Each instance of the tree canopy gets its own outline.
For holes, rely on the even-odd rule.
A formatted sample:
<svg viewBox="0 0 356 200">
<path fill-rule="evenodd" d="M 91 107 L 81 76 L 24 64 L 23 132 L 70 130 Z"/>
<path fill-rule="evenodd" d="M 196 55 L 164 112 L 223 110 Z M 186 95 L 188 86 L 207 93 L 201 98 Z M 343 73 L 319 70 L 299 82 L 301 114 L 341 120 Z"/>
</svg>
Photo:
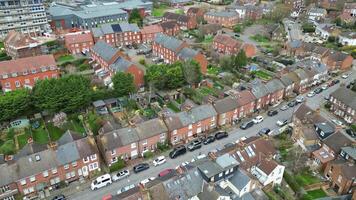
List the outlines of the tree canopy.
<svg viewBox="0 0 356 200">
<path fill-rule="evenodd" d="M 233 55 L 229 57 L 227 56 L 221 58 L 220 61 L 220 65 L 224 70 L 229 71 L 235 73 L 239 72 L 240 68 L 247 65 L 248 61 L 248 59 L 244 51 L 245 50 L 240 50 L 238 54 L 237 55 Z"/>
<path fill-rule="evenodd" d="M 191 85 L 195 85 L 201 82 L 203 76 L 201 72 L 201 69 L 199 63 L 193 60 L 185 62 L 184 62 L 182 66 L 184 78 L 187 83 Z"/>
<path fill-rule="evenodd" d="M 92 91 L 91 91 L 89 79 L 82 76 L 75 75 L 71 75 L 57 79 L 48 79 L 37 82 L 33 90 L 32 96 L 32 100 L 37 108 L 41 110 L 46 110 L 50 112 L 57 112 L 61 111 L 66 112 L 73 112 L 86 106 L 90 103 Z"/>
<path fill-rule="evenodd" d="M 136 8 L 132 10 L 129 16 L 129 20 L 128 18 L 129 23 L 135 23 L 140 27 L 142 27 L 143 23 L 143 19 L 140 14 L 139 10 Z"/>
<path fill-rule="evenodd" d="M 4 95 L 0 95 L 0 121 L 10 120 L 25 114 L 29 109 L 30 107 L 30 94 L 28 90 L 24 89 L 21 89 L 5 93 Z"/>
<path fill-rule="evenodd" d="M 130 74 L 129 74 L 122 72 L 117 72 L 112 79 L 112 81 L 114 85 L 114 93 L 120 97 L 129 95 L 131 93 L 135 92 L 136 88 L 134 84 L 134 77 Z"/>
</svg>

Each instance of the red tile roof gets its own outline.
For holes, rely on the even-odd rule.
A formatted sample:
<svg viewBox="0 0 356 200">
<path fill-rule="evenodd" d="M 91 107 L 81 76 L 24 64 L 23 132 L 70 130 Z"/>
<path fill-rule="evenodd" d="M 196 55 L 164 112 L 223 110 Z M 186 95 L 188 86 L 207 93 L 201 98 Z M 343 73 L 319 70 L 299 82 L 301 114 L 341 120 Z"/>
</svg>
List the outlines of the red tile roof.
<svg viewBox="0 0 356 200">
<path fill-rule="evenodd" d="M 238 92 L 236 96 L 237 102 L 238 105 L 242 106 L 255 101 L 256 99 L 256 97 L 248 90 L 245 90 Z"/>
<path fill-rule="evenodd" d="M 0 75 L 5 74 L 20 72 L 24 72 L 24 71 L 36 69 L 36 70 L 42 68 L 40 67 L 56 66 L 56 63 L 54 58 L 53 55 L 41 55 L 39 56 L 38 56 L 22 58 L 14 60 L 4 61 L 0 62 Z"/>
<path fill-rule="evenodd" d="M 4 40 L 4 43 L 7 45 L 12 46 L 16 48 L 20 48 L 27 47 L 31 44 L 38 44 L 38 41 L 37 41 L 33 39 L 29 36 L 15 31 L 10 31 Z"/>
<path fill-rule="evenodd" d="M 153 25 L 145 26 L 141 29 L 141 33 L 143 34 L 147 34 L 156 33 L 163 32 L 163 28 L 159 25 L 155 24 L 157 25 Z"/>
<path fill-rule="evenodd" d="M 81 33 L 76 33 L 74 34 L 72 33 L 65 35 L 65 43 L 66 45 L 71 44 L 81 43 L 88 42 L 93 42 L 93 37 L 91 32 L 83 32 Z"/>
</svg>

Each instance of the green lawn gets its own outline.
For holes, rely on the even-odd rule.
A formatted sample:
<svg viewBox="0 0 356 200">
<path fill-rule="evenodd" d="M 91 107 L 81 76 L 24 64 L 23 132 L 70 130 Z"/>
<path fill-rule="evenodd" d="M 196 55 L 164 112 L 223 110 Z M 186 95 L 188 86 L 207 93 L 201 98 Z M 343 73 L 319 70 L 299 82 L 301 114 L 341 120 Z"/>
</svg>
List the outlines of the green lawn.
<svg viewBox="0 0 356 200">
<path fill-rule="evenodd" d="M 297 183 L 302 186 L 305 186 L 320 182 L 320 180 L 316 177 L 313 176 L 307 172 L 303 172 L 295 176 Z"/>
<path fill-rule="evenodd" d="M 255 42 L 266 43 L 270 41 L 266 36 L 265 36 L 258 34 L 255 35 L 250 37 L 251 39 L 257 41 Z"/>
<path fill-rule="evenodd" d="M 62 55 L 64 56 L 60 56 L 57 60 L 57 62 L 64 62 L 71 61 L 75 59 L 72 55 Z"/>
<path fill-rule="evenodd" d="M 327 197 L 327 195 L 322 189 L 318 189 L 317 190 L 313 190 L 306 192 L 308 193 L 301 198 L 304 200 L 312 200 L 320 198 Z"/>
<path fill-rule="evenodd" d="M 56 127 L 51 123 L 49 124 L 47 124 L 47 129 L 49 133 L 51 140 L 54 141 L 58 140 L 64 133 L 64 131 L 57 127 Z"/>
<path fill-rule="evenodd" d="M 219 68 L 215 66 L 209 66 L 207 70 L 207 73 L 210 74 L 214 75 L 218 75 L 219 71 L 220 73 L 220 68 Z"/>
<path fill-rule="evenodd" d="M 183 15 L 184 14 L 184 10 L 182 9 L 176 9 L 175 12 L 177 14 L 182 14 Z"/>
<path fill-rule="evenodd" d="M 160 5 L 160 7 L 158 8 L 153 8 L 152 15 L 156 17 L 162 17 L 168 8 L 168 6 L 164 5 Z"/>
<path fill-rule="evenodd" d="M 0 49 L 3 48 L 4 48 L 4 43 L 2 42 L 0 42 Z"/>
<path fill-rule="evenodd" d="M 207 44 L 211 44 L 212 43 L 214 38 L 212 37 L 214 36 L 208 35 L 210 36 L 205 36 L 203 42 L 201 43 Z"/>
<path fill-rule="evenodd" d="M 261 79 L 266 80 L 270 80 L 272 78 L 270 74 L 262 70 L 259 70 L 254 72 L 255 76 Z"/>
<path fill-rule="evenodd" d="M 180 112 L 180 109 L 177 107 L 176 107 L 174 103 L 170 102 L 167 104 L 167 107 L 171 109 L 172 111 L 176 112 Z"/>
<path fill-rule="evenodd" d="M 50 141 L 49 140 L 47 132 L 43 126 L 39 127 L 38 129 L 34 129 L 32 130 L 33 140 L 38 143 L 42 144 L 46 144 Z"/>
<path fill-rule="evenodd" d="M 30 136 L 28 133 L 25 133 L 17 136 L 17 140 L 19 147 L 19 149 L 21 149 L 26 145 L 28 140 Z"/>
</svg>

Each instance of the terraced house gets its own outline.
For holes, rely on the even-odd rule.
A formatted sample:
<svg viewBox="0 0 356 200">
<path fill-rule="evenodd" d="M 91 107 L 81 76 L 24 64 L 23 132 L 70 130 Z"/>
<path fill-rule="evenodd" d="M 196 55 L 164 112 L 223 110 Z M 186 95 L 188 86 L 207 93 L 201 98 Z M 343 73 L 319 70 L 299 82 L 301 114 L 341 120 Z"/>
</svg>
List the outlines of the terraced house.
<svg viewBox="0 0 356 200">
<path fill-rule="evenodd" d="M 20 152 L 13 156 L 13 160 L 9 160 L 3 164 L 0 165 L 0 170 L 2 177 L 0 180 L 0 187 L 4 186 L 9 188 L 8 192 L 0 195 L 11 197 L 17 192 L 29 198 L 41 197 L 45 197 L 46 193 L 49 192 L 49 188 L 59 184 L 61 182 L 65 182 L 69 183 L 84 178 L 88 178 L 90 174 L 100 170 L 99 153 L 93 138 L 89 137 L 83 137 L 78 133 L 67 131 L 57 142 L 50 145 L 50 146 L 31 143 L 26 145 Z"/>
<path fill-rule="evenodd" d="M 185 30 L 188 29 L 193 29 L 197 27 L 197 23 L 195 18 L 180 14 L 168 12 L 167 12 L 163 15 L 162 20 L 165 21 L 176 21 L 180 28 Z"/>
<path fill-rule="evenodd" d="M 205 20 L 210 24 L 220 24 L 225 27 L 232 27 L 238 23 L 239 19 L 238 15 L 236 12 L 228 11 L 221 11 L 215 12 L 211 11 L 204 14 L 204 20 Z"/>
<path fill-rule="evenodd" d="M 199 135 L 204 134 L 210 130 L 217 128 L 217 114 L 214 108 L 211 104 L 206 104 L 200 106 L 194 107 L 187 111 L 179 112 L 181 113 L 169 114 L 164 117 L 164 121 L 168 129 L 169 135 L 168 141 L 173 145 L 181 143 L 186 143 L 193 138 L 194 135 Z"/>
<path fill-rule="evenodd" d="M 353 91 L 344 87 L 341 87 L 337 89 L 337 90 L 330 94 L 330 98 L 331 108 L 330 107 L 331 112 L 345 120 L 348 123 L 354 123 L 356 120 L 356 114 L 355 116 L 356 108 L 356 92 Z"/>
</svg>

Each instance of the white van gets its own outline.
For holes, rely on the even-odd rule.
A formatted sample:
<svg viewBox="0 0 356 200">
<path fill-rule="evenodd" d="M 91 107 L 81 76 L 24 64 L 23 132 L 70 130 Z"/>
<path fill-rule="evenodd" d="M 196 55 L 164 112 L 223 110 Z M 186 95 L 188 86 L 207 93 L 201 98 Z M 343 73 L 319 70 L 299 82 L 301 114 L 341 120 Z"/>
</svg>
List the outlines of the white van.
<svg viewBox="0 0 356 200">
<path fill-rule="evenodd" d="M 112 182 L 110 174 L 105 174 L 101 176 L 96 178 L 91 184 L 91 190 L 101 189 L 99 188 L 101 188 L 109 185 L 113 183 Z"/>
</svg>

